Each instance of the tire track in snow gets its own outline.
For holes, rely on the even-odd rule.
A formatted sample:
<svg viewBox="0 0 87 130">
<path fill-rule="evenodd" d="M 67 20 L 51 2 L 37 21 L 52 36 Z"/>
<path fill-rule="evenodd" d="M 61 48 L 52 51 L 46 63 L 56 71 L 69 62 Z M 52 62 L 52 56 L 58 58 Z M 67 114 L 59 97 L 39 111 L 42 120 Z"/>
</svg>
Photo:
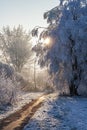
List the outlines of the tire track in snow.
<svg viewBox="0 0 87 130">
<path fill-rule="evenodd" d="M 0 121 L 0 130 L 22 130 L 24 127 L 28 122 L 37 110 L 41 105 L 44 100 L 46 95 L 44 95 L 40 97 L 39 98 L 32 101 L 28 104 L 27 104 L 24 106 L 23 106 L 21 110 L 19 110 L 16 112 L 12 114 L 6 118 Z"/>
</svg>

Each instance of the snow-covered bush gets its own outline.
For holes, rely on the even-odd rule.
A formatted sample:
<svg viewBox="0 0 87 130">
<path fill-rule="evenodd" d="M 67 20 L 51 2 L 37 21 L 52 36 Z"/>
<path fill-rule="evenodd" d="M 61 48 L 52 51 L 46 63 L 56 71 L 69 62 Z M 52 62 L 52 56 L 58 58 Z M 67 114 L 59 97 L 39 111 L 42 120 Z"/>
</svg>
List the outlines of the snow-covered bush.
<svg viewBox="0 0 87 130">
<path fill-rule="evenodd" d="M 12 78 L 14 74 L 14 69 L 10 66 L 7 64 L 3 64 L 5 63 L 0 62 L 0 75 L 2 75 L 3 71 L 6 78 L 8 78 L 8 77 L 12 79 Z"/>
<path fill-rule="evenodd" d="M 52 76 L 53 82 L 57 89 L 62 93 L 70 94 L 72 95 L 76 94 L 83 95 L 87 95 L 87 49 L 87 0 L 60 0 L 60 2 L 58 6 L 49 11 L 44 14 L 44 18 L 47 19 L 48 24 L 49 24 L 48 28 L 41 33 L 40 38 L 41 40 L 41 38 L 45 39 L 47 37 L 51 37 L 51 39 L 53 39 L 51 44 L 44 44 L 40 42 L 33 48 L 36 52 L 38 57 L 39 57 L 39 63 L 42 67 L 46 65 L 47 66 L 49 67 L 49 71 Z"/>
<path fill-rule="evenodd" d="M 17 85 L 13 71 L 12 74 L 10 69 L 13 69 L 8 66 L 9 65 L 3 64 L 1 63 L 0 65 L 3 65 L 1 66 L 3 67 L 0 66 L 0 106 L 1 108 L 2 106 L 8 104 L 6 105 L 10 104 L 8 105 L 13 105 L 16 100 L 17 89 Z"/>
</svg>

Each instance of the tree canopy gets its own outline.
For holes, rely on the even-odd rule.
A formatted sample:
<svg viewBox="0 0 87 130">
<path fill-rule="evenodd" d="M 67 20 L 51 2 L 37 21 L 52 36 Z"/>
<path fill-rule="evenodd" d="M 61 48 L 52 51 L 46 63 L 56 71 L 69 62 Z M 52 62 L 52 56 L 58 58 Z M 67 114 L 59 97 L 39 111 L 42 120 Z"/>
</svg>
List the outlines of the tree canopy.
<svg viewBox="0 0 87 130">
<path fill-rule="evenodd" d="M 12 29 L 9 28 L 11 27 L 3 27 L 2 32 L 0 34 L 0 43 L 1 49 L 6 60 L 6 62 L 13 65 L 16 71 L 21 71 L 21 70 L 30 57 L 32 52 L 31 51 L 31 41 L 30 43 L 31 37 L 29 32 L 29 34 L 24 31 L 22 26 L 19 25 L 16 29 L 15 27 Z"/>
<path fill-rule="evenodd" d="M 45 13 L 44 14 L 44 19 L 46 19 L 49 25 L 41 34 L 40 37 L 38 44 L 33 48 L 36 52 L 38 57 L 39 57 L 39 63 L 42 67 L 47 66 L 48 66 L 50 74 L 52 75 L 54 85 L 60 90 L 65 93 L 68 93 L 69 90 L 71 94 L 75 94 L 79 93 L 80 95 L 80 90 L 81 90 L 86 94 L 87 94 L 85 90 L 87 85 L 87 80 L 86 82 L 87 76 L 86 77 L 87 69 L 87 0 L 60 0 L 60 1 L 59 5 Z M 45 43 L 45 46 L 43 46 L 43 45 L 47 37 L 52 37 L 50 38 L 54 40 L 51 41 L 52 43 L 50 47 L 50 43 L 47 47 Z M 41 39 L 44 39 L 44 42 L 41 42 Z M 34 34 L 33 32 L 34 36 L 37 32 Z M 66 89 L 69 88 L 68 90 Z"/>
</svg>

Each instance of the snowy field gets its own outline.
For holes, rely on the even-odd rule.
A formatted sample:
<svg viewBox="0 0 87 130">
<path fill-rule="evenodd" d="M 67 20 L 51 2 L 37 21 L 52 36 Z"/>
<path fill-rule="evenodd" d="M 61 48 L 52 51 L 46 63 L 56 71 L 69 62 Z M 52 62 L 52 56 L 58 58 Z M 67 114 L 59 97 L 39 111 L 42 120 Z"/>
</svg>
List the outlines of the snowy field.
<svg viewBox="0 0 87 130">
<path fill-rule="evenodd" d="M 41 96 L 42 95 L 44 94 L 42 93 L 38 93 L 40 92 L 36 93 L 20 93 L 17 97 L 16 103 L 12 106 L 8 106 L 6 110 L 5 111 L 1 110 L 3 111 L 0 111 L 0 119 L 4 118 L 15 112 L 20 109 L 26 104 L 32 101 L 32 100 L 37 98 Z"/>
<path fill-rule="evenodd" d="M 46 97 L 42 105 L 35 114 L 29 122 L 24 128 L 24 130 L 87 130 L 87 98 L 75 97 L 58 97 L 58 95 L 56 94 L 50 94 L 50 95 Z"/>
</svg>

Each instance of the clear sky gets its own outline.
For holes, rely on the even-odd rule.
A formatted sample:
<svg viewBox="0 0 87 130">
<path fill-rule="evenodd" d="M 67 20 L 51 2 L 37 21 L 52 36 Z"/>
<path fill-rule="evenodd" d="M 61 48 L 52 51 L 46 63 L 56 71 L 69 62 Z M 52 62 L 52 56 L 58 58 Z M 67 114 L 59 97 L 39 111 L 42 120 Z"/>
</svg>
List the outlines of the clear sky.
<svg viewBox="0 0 87 130">
<path fill-rule="evenodd" d="M 8 25 L 12 27 L 15 25 L 16 26 L 20 25 L 18 24 L 24 25 L 22 26 L 28 30 L 31 29 L 37 25 L 44 26 L 46 26 L 46 22 L 43 18 L 43 13 L 52 8 L 53 8 L 58 5 L 58 1 L 60 0 L 0 0 L 0 27 L 1 29 L 3 25 L 4 26 Z"/>
</svg>

